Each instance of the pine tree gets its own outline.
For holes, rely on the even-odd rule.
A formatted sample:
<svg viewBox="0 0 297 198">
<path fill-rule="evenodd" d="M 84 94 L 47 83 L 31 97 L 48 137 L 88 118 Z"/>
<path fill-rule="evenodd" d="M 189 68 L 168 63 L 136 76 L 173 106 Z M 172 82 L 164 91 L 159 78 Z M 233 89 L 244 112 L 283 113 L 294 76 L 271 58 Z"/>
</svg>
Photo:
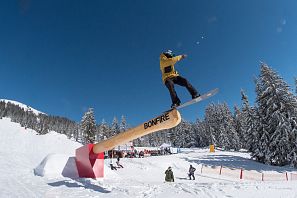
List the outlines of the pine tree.
<svg viewBox="0 0 297 198">
<path fill-rule="evenodd" d="M 295 92 L 297 95 L 297 78 L 295 78 Z"/>
<path fill-rule="evenodd" d="M 220 104 L 218 105 L 219 113 L 218 128 L 219 126 L 219 136 L 218 141 L 220 146 L 228 150 L 229 150 L 232 148 L 238 150 L 238 146 L 239 142 L 238 137 L 235 130 L 234 126 L 234 122 L 230 111 L 225 102 L 224 104 Z"/>
<path fill-rule="evenodd" d="M 250 106 L 247 95 L 245 94 L 244 90 L 241 90 L 242 109 L 241 118 L 242 127 L 243 133 L 243 147 L 247 149 L 247 150 L 251 152 L 255 151 L 256 147 L 257 147 L 258 143 L 257 143 L 259 139 L 257 131 L 257 127 L 258 119 L 256 111 L 258 110 Z"/>
<path fill-rule="evenodd" d="M 79 124 L 75 124 L 74 128 L 73 135 L 74 140 L 78 142 L 79 140 L 79 130 L 80 132 L 79 128 Z"/>
<path fill-rule="evenodd" d="M 98 142 L 108 138 L 110 137 L 110 128 L 106 122 L 105 119 L 102 119 L 101 124 L 100 123 L 98 127 L 97 125 L 97 134 L 96 138 Z"/>
<path fill-rule="evenodd" d="M 96 126 L 93 109 L 91 108 L 89 108 L 87 112 L 84 115 L 81 122 L 81 129 L 84 139 L 84 143 L 86 144 L 90 143 L 94 143 L 95 141 Z"/>
<path fill-rule="evenodd" d="M 180 147 L 183 148 L 187 148 L 193 146 L 195 141 L 193 137 L 193 131 L 191 127 L 191 124 L 183 119 L 182 119 L 180 124 L 173 129 L 171 133 L 172 133 L 172 138 L 171 140 L 174 146 Z"/>
<path fill-rule="evenodd" d="M 215 104 L 211 103 L 206 107 L 205 112 L 205 122 L 206 128 L 205 126 L 206 132 L 206 133 L 210 135 L 210 144 L 215 144 L 213 145 L 219 146 L 219 128 L 218 126 L 220 125 L 219 120 L 219 110 Z"/>
<path fill-rule="evenodd" d="M 229 108 L 226 103 L 222 104 L 218 104 L 218 105 L 211 104 L 206 108 L 205 117 L 206 124 L 206 128 L 208 132 L 211 136 L 212 141 L 211 143 L 217 145 L 215 146 L 221 147 L 227 149 L 227 150 L 232 149 L 238 150 L 240 148 L 240 144 L 239 140 L 238 135 L 234 127 L 234 122 L 233 117 Z"/>
<path fill-rule="evenodd" d="M 195 147 L 196 145 L 196 138 L 197 134 L 195 132 L 193 128 L 193 124 L 189 122 L 186 121 L 185 124 L 185 143 L 186 141 L 185 147 L 188 148 Z"/>
<path fill-rule="evenodd" d="M 47 116 L 42 114 L 43 115 L 39 115 L 39 121 L 37 127 L 38 127 L 36 131 L 41 135 L 43 135 L 49 132 L 49 120 Z"/>
<path fill-rule="evenodd" d="M 206 122 L 202 120 L 198 119 L 197 119 L 195 123 L 193 125 L 193 127 L 192 127 L 195 133 L 195 143 L 196 147 L 205 147 L 210 145 L 211 138 L 209 134 L 207 133 L 206 126 Z"/>
<path fill-rule="evenodd" d="M 127 130 L 128 128 L 128 127 L 125 116 L 122 115 L 120 124 L 119 128 L 120 126 L 119 131 L 122 132 L 123 132 Z"/>
<path fill-rule="evenodd" d="M 112 137 L 120 133 L 120 127 L 118 123 L 118 120 L 115 116 L 114 118 L 111 125 L 111 135 Z"/>
<path fill-rule="evenodd" d="M 3 116 L 4 118 L 6 114 L 6 103 L 4 101 L 0 101 L 0 118 L 1 120 Z"/>
<path fill-rule="evenodd" d="M 261 64 L 261 74 L 257 81 L 257 101 L 259 112 L 259 116 L 260 124 L 258 129 L 260 140 L 258 144 L 258 148 L 255 153 L 253 153 L 257 160 L 267 164 L 278 165 L 285 165 L 289 163 L 288 157 L 292 148 L 290 142 L 295 134 L 292 134 L 293 131 L 292 124 L 296 119 L 296 114 L 297 102 L 293 95 L 289 90 L 289 86 L 287 84 L 278 74 L 265 64 Z"/>
<path fill-rule="evenodd" d="M 296 168 L 297 168 L 297 120 L 292 118 L 291 123 L 293 129 L 291 135 L 292 133 L 290 140 L 291 145 L 292 149 L 291 153 L 289 155 L 290 164 Z M 295 93 L 297 94 L 297 78 L 295 78 Z M 295 107 L 295 117 L 297 117 L 297 110 Z M 297 100 L 297 96 L 296 94 L 295 96 L 295 100 Z"/>
<path fill-rule="evenodd" d="M 234 122 L 234 127 L 236 131 L 237 135 L 238 133 L 239 143 L 239 147 L 242 148 L 243 148 L 244 138 L 243 120 L 243 114 L 240 109 L 236 104 L 234 107 L 234 114 L 233 118 Z"/>
<path fill-rule="evenodd" d="M 225 102 L 222 106 L 223 110 L 223 117 L 224 115 L 223 122 L 223 126 L 225 130 L 228 135 L 228 140 L 229 138 L 230 145 L 227 146 L 230 148 L 234 148 L 232 149 L 239 150 L 240 148 L 240 142 L 238 134 L 236 130 L 235 129 L 234 125 L 234 120 L 231 112 L 227 104 Z"/>
</svg>

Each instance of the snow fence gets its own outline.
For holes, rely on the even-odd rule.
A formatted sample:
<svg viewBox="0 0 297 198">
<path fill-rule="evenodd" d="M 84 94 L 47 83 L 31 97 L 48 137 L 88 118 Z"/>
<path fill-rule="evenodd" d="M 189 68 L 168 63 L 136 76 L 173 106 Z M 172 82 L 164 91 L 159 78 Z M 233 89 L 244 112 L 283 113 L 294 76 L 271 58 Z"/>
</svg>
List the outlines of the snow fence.
<svg viewBox="0 0 297 198">
<path fill-rule="evenodd" d="M 269 171 L 265 171 L 261 172 L 254 170 L 246 170 L 242 169 L 232 168 L 221 166 L 213 166 L 201 165 L 200 170 L 200 174 L 203 175 L 210 175 L 229 178 L 244 180 L 257 181 L 292 181 L 297 180 L 297 172 L 285 172 Z"/>
</svg>

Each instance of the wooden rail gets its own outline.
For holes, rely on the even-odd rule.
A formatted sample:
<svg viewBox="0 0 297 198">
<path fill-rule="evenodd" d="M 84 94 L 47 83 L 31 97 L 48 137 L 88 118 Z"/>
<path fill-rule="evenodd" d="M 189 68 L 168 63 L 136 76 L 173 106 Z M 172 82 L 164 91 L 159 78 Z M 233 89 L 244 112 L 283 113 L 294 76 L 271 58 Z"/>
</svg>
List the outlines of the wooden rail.
<svg viewBox="0 0 297 198">
<path fill-rule="evenodd" d="M 98 153 L 113 149 L 115 147 L 118 145 L 121 145 L 125 143 L 133 140 L 148 134 L 156 132 L 161 130 L 168 129 L 172 128 L 178 125 L 181 121 L 181 116 L 179 112 L 175 109 L 172 110 L 167 112 L 166 112 L 161 115 L 142 124 L 138 126 L 127 131 L 121 133 L 117 135 L 106 140 L 100 142 L 94 145 L 93 150 L 94 153 Z"/>
</svg>

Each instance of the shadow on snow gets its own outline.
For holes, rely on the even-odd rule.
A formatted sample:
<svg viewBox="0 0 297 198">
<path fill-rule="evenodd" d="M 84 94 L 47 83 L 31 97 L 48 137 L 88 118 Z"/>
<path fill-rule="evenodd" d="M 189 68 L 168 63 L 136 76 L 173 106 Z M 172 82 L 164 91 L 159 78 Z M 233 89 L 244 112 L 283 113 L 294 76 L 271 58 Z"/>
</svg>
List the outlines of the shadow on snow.
<svg viewBox="0 0 297 198">
<path fill-rule="evenodd" d="M 53 187 L 57 187 L 64 186 L 71 188 L 77 188 L 82 187 L 86 189 L 90 189 L 97 192 L 105 193 L 109 193 L 112 192 L 108 190 L 103 187 L 93 184 L 85 180 L 78 179 L 74 180 L 65 180 L 53 182 L 47 184 Z"/>
<path fill-rule="evenodd" d="M 187 161 L 191 163 L 202 164 L 207 166 L 216 167 L 222 166 L 225 167 L 232 169 L 241 169 L 241 168 L 245 170 L 254 170 L 259 172 L 266 171 L 275 171 L 281 173 L 288 171 L 295 171 L 297 170 L 293 168 L 288 166 L 281 167 L 263 164 L 255 161 L 253 160 L 238 156 L 228 155 L 210 155 L 203 158 L 192 159 L 184 158 Z"/>
</svg>

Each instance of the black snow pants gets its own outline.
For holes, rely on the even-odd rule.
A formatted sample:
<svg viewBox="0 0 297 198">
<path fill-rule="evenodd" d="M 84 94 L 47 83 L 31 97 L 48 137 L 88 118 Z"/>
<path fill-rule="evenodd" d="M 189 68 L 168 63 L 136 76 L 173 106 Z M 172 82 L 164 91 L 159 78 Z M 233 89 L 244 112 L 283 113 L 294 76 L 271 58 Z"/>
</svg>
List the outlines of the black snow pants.
<svg viewBox="0 0 297 198">
<path fill-rule="evenodd" d="M 196 89 L 189 83 L 189 81 L 184 78 L 180 76 L 176 76 L 176 77 L 166 79 L 165 84 L 168 89 L 169 90 L 172 102 L 172 104 L 180 104 L 181 102 L 177 95 L 175 90 L 174 85 L 175 84 L 185 87 L 186 87 L 190 94 L 191 94 L 192 98 L 196 96 L 198 93 Z"/>
<path fill-rule="evenodd" d="M 194 181 L 195 179 L 194 173 L 190 173 L 188 174 L 190 181 L 192 178 L 192 176 Z"/>
</svg>

